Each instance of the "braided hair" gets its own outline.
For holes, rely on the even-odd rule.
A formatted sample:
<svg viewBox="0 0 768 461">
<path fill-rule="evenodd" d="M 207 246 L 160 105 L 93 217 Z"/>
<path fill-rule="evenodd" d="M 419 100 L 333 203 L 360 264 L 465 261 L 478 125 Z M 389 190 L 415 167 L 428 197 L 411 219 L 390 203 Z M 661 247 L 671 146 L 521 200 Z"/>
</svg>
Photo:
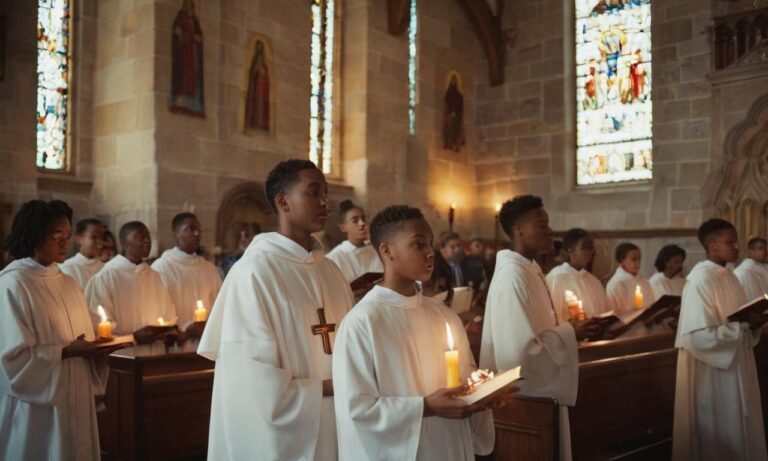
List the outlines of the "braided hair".
<svg viewBox="0 0 768 461">
<path fill-rule="evenodd" d="M 423 219 L 424 217 L 421 211 L 417 208 L 404 205 L 394 205 L 386 208 L 377 213 L 371 222 L 370 227 L 370 236 L 373 247 L 378 251 L 381 244 L 391 237 L 394 232 L 402 228 L 405 221 L 416 219 Z"/>
<path fill-rule="evenodd" d="M 35 250 L 40 247 L 51 234 L 56 220 L 64 216 L 71 223 L 73 211 L 66 202 L 55 200 L 48 202 L 38 200 L 33 200 L 23 204 L 14 217 L 10 232 L 6 239 L 6 246 L 13 259 L 20 259 L 34 256 Z"/>
</svg>

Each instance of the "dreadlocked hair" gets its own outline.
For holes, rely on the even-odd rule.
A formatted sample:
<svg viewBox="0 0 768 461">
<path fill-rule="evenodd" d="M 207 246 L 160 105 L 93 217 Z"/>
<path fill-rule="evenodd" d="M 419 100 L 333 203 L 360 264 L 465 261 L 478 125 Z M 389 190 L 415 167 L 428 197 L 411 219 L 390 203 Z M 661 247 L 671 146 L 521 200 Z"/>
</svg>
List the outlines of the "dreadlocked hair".
<svg viewBox="0 0 768 461">
<path fill-rule="evenodd" d="M 48 202 L 38 200 L 33 200 L 23 204 L 14 217 L 10 232 L 6 239 L 6 246 L 13 259 L 20 259 L 34 256 L 35 249 L 39 248 L 51 234 L 56 220 L 64 216 L 71 223 L 73 211 L 66 202 L 55 200 Z"/>
</svg>

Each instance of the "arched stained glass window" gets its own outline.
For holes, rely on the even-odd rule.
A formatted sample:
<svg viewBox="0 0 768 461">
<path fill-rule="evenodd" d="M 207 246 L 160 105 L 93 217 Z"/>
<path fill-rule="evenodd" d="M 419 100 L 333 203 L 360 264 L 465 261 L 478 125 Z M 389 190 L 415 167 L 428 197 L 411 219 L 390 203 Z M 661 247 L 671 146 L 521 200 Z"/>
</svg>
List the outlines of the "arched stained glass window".
<svg viewBox="0 0 768 461">
<path fill-rule="evenodd" d="M 409 65 L 408 69 L 409 85 L 409 132 L 411 135 L 415 134 L 416 128 L 416 113 L 415 113 L 417 98 L 417 44 L 418 28 L 417 5 L 417 0 L 411 0 L 410 5 L 410 17 L 408 33 L 409 47 Z"/>
<path fill-rule="evenodd" d="M 325 174 L 333 174 L 333 113 L 334 91 L 334 0 L 312 0 L 311 6 L 312 22 L 311 45 L 311 83 L 310 106 L 310 140 L 309 157 Z"/>
</svg>

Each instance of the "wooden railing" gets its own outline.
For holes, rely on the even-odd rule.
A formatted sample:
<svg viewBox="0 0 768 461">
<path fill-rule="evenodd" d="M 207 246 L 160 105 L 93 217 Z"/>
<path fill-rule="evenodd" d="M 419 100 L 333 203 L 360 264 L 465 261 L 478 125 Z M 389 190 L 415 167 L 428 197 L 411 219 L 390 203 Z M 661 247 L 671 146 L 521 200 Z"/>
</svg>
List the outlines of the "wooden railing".
<svg viewBox="0 0 768 461">
<path fill-rule="evenodd" d="M 764 8 L 726 16 L 714 18 L 714 61 L 716 70 L 725 69 L 746 54 L 758 44 L 768 39 L 768 8 Z"/>
</svg>

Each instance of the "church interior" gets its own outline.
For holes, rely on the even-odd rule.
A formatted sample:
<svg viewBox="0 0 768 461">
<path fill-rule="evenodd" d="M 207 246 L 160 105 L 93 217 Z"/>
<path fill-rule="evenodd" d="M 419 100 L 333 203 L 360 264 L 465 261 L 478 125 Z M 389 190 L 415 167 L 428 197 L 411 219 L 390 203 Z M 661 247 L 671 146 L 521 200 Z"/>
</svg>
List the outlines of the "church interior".
<svg viewBox="0 0 768 461">
<path fill-rule="evenodd" d="M 265 190 L 266 175 L 279 163 L 291 159 L 312 160 L 328 181 L 328 222 L 316 236 L 328 251 L 345 240 L 339 207 L 349 200 L 372 216 L 389 205 L 406 204 L 420 209 L 434 233 L 438 253 L 441 235 L 456 236 L 467 253 L 474 241 L 493 251 L 512 248 L 500 216 L 504 202 L 529 194 L 542 198 L 556 245 L 538 260 L 544 275 L 568 258 L 562 242 L 571 228 L 586 228 L 595 245 L 590 271 L 604 286 L 622 263 L 614 258 L 622 242 L 631 242 L 642 256 L 639 275 L 648 279 L 658 271 L 653 259 L 669 243 L 684 249 L 683 275 L 709 257 L 696 230 L 710 217 L 729 221 L 737 231 L 741 262 L 754 239 L 768 237 L 768 0 L 68 0 L 3 0 L 0 11 L 0 269 L 14 260 L 5 243 L 21 205 L 31 200 L 64 200 L 72 209 L 71 223 L 94 217 L 116 236 L 124 224 L 141 221 L 151 236 L 150 262 L 177 246 L 174 216 L 191 212 L 199 222 L 199 256 L 218 266 L 237 251 L 244 233 L 275 232 L 281 220 Z M 570 409 L 570 450 L 575 460 L 671 459 L 678 349 L 673 328 L 658 333 L 578 344 L 578 400 Z M 189 343 L 146 352 L 117 351 L 109 359 L 109 386 L 99 402 L 98 435 L 102 460 L 206 459 L 215 363 L 200 356 Z M 539 395 L 518 398 L 495 412 L 495 459 L 563 460 L 562 420 L 557 399 Z M 476 361 L 480 355 L 483 300 L 472 297 L 472 308 L 461 314 Z M 765 335 L 754 351 L 764 419 L 768 417 L 768 347 Z"/>
</svg>

